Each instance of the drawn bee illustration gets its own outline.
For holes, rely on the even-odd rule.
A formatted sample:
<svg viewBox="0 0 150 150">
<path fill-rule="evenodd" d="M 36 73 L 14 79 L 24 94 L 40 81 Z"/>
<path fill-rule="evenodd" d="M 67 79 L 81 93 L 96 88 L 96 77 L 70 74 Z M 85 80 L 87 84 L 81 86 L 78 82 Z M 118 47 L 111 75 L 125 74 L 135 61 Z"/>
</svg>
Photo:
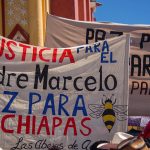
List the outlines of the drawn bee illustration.
<svg viewBox="0 0 150 150">
<path fill-rule="evenodd" d="M 109 98 L 108 98 L 104 95 L 102 96 L 106 98 L 105 102 L 102 98 L 102 105 L 98 104 L 89 104 L 88 106 L 91 111 L 91 113 L 89 114 L 92 118 L 96 118 L 97 119 L 101 117 L 102 117 L 102 119 L 105 125 L 109 132 L 110 132 L 113 127 L 115 123 L 116 119 L 120 121 L 123 121 L 127 119 L 127 105 L 115 105 L 116 101 L 116 98 L 113 103 L 112 99 L 114 96 L 114 94 L 111 94 L 113 95 Z"/>
</svg>

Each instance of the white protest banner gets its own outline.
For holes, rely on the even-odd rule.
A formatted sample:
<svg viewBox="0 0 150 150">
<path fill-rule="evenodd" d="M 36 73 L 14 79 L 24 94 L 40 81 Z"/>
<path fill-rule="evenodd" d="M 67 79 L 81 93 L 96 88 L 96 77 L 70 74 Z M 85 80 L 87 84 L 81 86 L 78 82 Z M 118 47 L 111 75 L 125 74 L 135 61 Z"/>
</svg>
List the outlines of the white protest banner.
<svg viewBox="0 0 150 150">
<path fill-rule="evenodd" d="M 130 94 L 129 99 L 129 115 L 137 116 L 146 115 L 150 116 L 150 108 L 149 110 L 150 102 L 150 26 L 142 25 L 129 25 L 110 23 L 89 22 L 77 21 L 66 19 L 59 17 L 48 15 L 47 20 L 46 42 L 46 46 L 55 47 L 67 47 L 79 45 L 83 44 L 87 44 L 110 38 L 119 36 L 128 33 L 131 35 L 130 52 L 130 78 L 129 83 L 130 87 L 129 94 Z"/>
<path fill-rule="evenodd" d="M 39 150 L 56 148 L 62 150 L 78 149 L 80 150 L 89 149 L 90 145 L 99 140 L 110 140 L 115 132 L 120 131 L 126 131 L 127 123 L 128 87 L 128 63 L 129 41 L 129 37 L 124 35 L 116 38 L 102 41 L 89 45 L 83 45 L 76 47 L 63 49 L 61 48 L 50 48 L 38 47 L 17 42 L 1 37 L 0 38 L 0 123 L 0 148 L 13 150 L 20 149 L 26 149 Z"/>
</svg>

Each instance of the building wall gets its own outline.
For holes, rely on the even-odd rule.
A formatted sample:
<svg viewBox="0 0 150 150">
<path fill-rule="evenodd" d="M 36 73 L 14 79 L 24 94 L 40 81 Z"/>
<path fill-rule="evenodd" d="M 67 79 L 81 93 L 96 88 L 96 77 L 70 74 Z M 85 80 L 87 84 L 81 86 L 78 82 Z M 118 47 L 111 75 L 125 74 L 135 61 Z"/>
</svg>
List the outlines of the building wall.
<svg viewBox="0 0 150 150">
<path fill-rule="evenodd" d="M 85 1 L 81 0 L 78 2 L 78 10 L 79 16 L 79 20 L 84 20 L 85 16 L 84 18 L 84 2 Z"/>
<path fill-rule="evenodd" d="M 91 18 L 91 13 L 90 4 L 90 0 L 86 0 L 86 15 L 85 13 L 87 20 L 88 21 L 92 21 Z"/>
<path fill-rule="evenodd" d="M 51 5 L 50 8 L 51 6 L 51 14 L 58 16 L 59 16 L 71 19 L 75 19 L 75 10 L 74 12 L 75 8 L 75 5 L 74 0 L 52 0 L 50 1 Z"/>
<path fill-rule="evenodd" d="M 90 0 L 0 0 L 0 35 L 7 37 L 12 38 L 12 33 L 15 34 L 15 31 L 19 29 L 15 27 L 18 23 L 22 32 L 23 33 L 24 33 L 29 37 L 29 41 L 26 41 L 30 44 L 42 46 L 44 46 L 46 26 L 46 18 L 47 12 L 51 13 L 51 14 L 71 19 L 88 21 L 92 21 L 91 14 Z"/>
<path fill-rule="evenodd" d="M 29 23 L 28 16 L 29 14 L 28 9 L 28 5 L 26 1 L 22 1 L 18 0 L 12 1 L 6 0 L 4 1 L 5 5 L 5 36 L 8 37 L 8 36 L 11 32 L 15 26 L 15 25 L 19 23 L 25 31 L 28 31 L 29 29 L 29 25 L 28 27 Z"/>
<path fill-rule="evenodd" d="M 12 1 L 8 0 L 0 0 L 0 20 L 5 19 L 5 21 L 0 21 L 0 31 L 1 35 L 6 36 L 4 37 L 9 37 L 12 32 L 17 24 L 19 25 L 24 33 L 28 34 L 29 38 L 29 42 L 28 43 L 30 44 L 43 46 L 44 44 L 45 35 L 46 25 L 46 14 L 47 10 L 46 3 L 47 5 L 47 0 L 16 0 Z"/>
<path fill-rule="evenodd" d="M 51 0 L 51 14 L 54 15 L 63 17 L 71 19 L 80 20 L 88 21 L 92 21 L 91 15 L 90 0 Z"/>
</svg>

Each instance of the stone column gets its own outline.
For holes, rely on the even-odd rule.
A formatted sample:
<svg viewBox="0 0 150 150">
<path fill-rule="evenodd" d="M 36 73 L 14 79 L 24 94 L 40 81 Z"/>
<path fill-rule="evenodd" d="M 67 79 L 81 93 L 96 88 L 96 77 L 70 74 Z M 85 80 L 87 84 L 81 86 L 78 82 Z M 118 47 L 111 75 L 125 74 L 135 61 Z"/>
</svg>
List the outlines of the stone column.
<svg viewBox="0 0 150 150">
<path fill-rule="evenodd" d="M 43 7 L 42 0 L 29 0 L 28 2 L 29 18 L 29 30 L 30 40 L 30 44 L 36 45 L 38 46 L 42 46 L 44 45 L 43 30 L 43 9 L 42 11 Z"/>
<path fill-rule="evenodd" d="M 2 0 L 0 0 L 0 35 L 2 35 Z"/>
</svg>

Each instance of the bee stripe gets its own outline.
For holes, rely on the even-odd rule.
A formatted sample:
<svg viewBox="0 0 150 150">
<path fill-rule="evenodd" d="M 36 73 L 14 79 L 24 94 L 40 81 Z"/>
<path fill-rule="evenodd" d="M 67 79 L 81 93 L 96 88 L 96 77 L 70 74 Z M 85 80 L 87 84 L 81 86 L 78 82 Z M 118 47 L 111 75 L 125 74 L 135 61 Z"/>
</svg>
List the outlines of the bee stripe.
<svg viewBox="0 0 150 150">
<path fill-rule="evenodd" d="M 103 116 L 103 118 L 104 122 L 109 121 L 115 122 L 116 117 L 112 115 L 107 115 Z"/>
<path fill-rule="evenodd" d="M 115 113 L 113 109 L 107 109 L 103 112 L 103 116 L 107 115 L 111 115 L 115 116 Z"/>
<path fill-rule="evenodd" d="M 105 126 L 108 127 L 106 128 L 111 130 L 113 126 L 109 125 Z"/>
<path fill-rule="evenodd" d="M 110 103 L 106 103 L 105 105 L 105 109 L 112 109 L 113 105 Z"/>
<path fill-rule="evenodd" d="M 109 125 L 113 126 L 114 124 L 115 123 L 111 121 L 108 121 L 104 122 L 106 126 Z"/>
</svg>

